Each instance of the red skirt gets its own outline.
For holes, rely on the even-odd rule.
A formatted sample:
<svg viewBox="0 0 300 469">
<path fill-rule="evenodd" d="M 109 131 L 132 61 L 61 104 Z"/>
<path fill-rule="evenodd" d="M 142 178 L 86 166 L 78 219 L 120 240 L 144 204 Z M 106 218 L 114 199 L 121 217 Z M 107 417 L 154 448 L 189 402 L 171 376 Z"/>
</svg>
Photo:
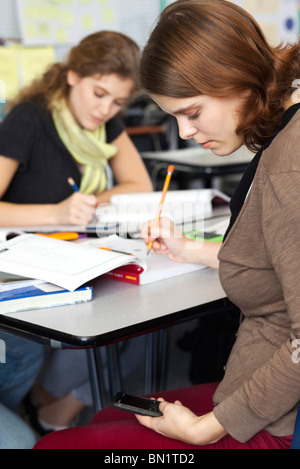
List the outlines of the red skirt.
<svg viewBox="0 0 300 469">
<path fill-rule="evenodd" d="M 245 443 L 241 443 L 228 435 L 213 444 L 201 446 L 190 445 L 179 441 L 162 436 L 138 423 L 134 415 L 108 406 L 103 409 L 96 414 L 89 425 L 72 428 L 51 433 L 40 439 L 35 446 L 35 449 L 183 449 L 290 449 L 293 436 L 276 437 L 263 430 Z M 167 391 L 152 394 L 151 397 L 163 397 L 168 401 L 173 402 L 177 399 L 199 416 L 213 410 L 212 398 L 218 383 L 214 383 Z"/>
</svg>

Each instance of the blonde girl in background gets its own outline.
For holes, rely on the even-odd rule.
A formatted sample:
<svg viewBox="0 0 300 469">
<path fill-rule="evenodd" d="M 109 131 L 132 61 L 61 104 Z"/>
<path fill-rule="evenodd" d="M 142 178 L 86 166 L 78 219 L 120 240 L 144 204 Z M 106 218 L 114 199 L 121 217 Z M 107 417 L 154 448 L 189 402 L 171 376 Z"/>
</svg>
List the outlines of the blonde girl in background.
<svg viewBox="0 0 300 469">
<path fill-rule="evenodd" d="M 0 127 L 0 226 L 57 225 L 68 224 L 85 225 L 92 220 L 97 206 L 101 203 L 109 201 L 112 194 L 119 193 L 151 191 L 152 187 L 150 179 L 138 152 L 117 115 L 138 89 L 139 47 L 128 37 L 117 32 L 101 31 L 87 37 L 72 49 L 64 62 L 54 64 L 43 76 L 21 91 L 10 105 L 10 111 Z M 115 183 L 112 188 L 107 188 L 106 173 L 107 164 L 111 168 Z M 81 190 L 75 194 L 67 181 L 70 176 Z"/>
</svg>

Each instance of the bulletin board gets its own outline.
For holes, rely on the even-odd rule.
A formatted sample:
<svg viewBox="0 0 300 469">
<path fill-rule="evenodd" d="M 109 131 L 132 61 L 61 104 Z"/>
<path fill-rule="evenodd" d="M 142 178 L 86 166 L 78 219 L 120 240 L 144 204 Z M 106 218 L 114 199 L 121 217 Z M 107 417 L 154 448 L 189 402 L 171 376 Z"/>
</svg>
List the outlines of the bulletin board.
<svg viewBox="0 0 300 469">
<path fill-rule="evenodd" d="M 247 10 L 258 22 L 262 28 L 269 42 L 273 45 L 277 45 L 282 41 L 289 41 L 293 42 L 297 40 L 297 36 L 300 32 L 300 0 L 230 0 L 233 2 Z M 161 0 L 161 6 L 164 7 L 171 3 L 172 3 L 176 0 Z"/>
<path fill-rule="evenodd" d="M 120 30 L 132 38 L 142 47 L 144 46 L 159 16 L 161 10 L 160 5 L 161 0 L 119 0 L 120 24 Z"/>
<path fill-rule="evenodd" d="M 244 8 L 256 19 L 262 28 L 265 34 L 267 39 L 273 46 L 277 45 L 282 41 L 296 41 L 299 33 L 299 0 L 236 0 L 235 3 Z"/>
<path fill-rule="evenodd" d="M 145 43 L 161 9 L 161 0 L 15 0 L 19 21 L 21 38 L 24 45 L 58 45 L 65 44 L 74 45 L 87 35 L 102 29 L 120 31 L 129 35 L 141 46 Z"/>
<path fill-rule="evenodd" d="M 17 11 L 21 32 L 22 41 L 24 45 L 67 44 L 72 44 L 76 43 L 83 37 L 91 33 L 101 29 L 120 30 L 119 7 L 119 0 L 17 0 Z"/>
<path fill-rule="evenodd" d="M 11 38 L 20 39 L 23 44 L 34 45 L 54 45 L 60 47 L 69 46 L 76 43 L 86 35 L 96 30 L 105 29 L 122 31 L 132 37 L 140 46 L 144 45 L 161 11 L 175 0 L 0 0 L 0 38 Z M 296 33 L 300 31 L 300 0 L 231 0 L 249 11 L 258 21 L 272 43 L 278 43 L 282 39 L 295 40 Z"/>
<path fill-rule="evenodd" d="M 12 44 L 8 47 L 0 47 L 0 103 L 1 103 L 11 100 L 19 90 L 22 87 L 31 83 L 33 79 L 42 74 L 49 65 L 55 62 L 55 50 L 52 46 L 28 47 L 17 44 Z"/>
<path fill-rule="evenodd" d="M 19 87 L 28 83 L 43 71 L 47 65 L 63 58 L 71 46 L 78 43 L 83 37 L 93 32 L 103 29 L 120 31 L 130 36 L 143 48 L 153 27 L 158 19 L 160 12 L 175 0 L 0 0 L 0 38 L 18 40 L 22 44 L 5 47 L 0 47 L 0 104 L 4 99 L 4 95 L 8 99 L 14 96 Z M 268 39 L 272 44 L 276 45 L 282 40 L 295 41 L 300 30 L 300 0 L 231 0 L 235 3 L 249 11 L 257 20 L 262 27 Z"/>
<path fill-rule="evenodd" d="M 0 0 L 0 37 L 9 42 L 4 46 L 0 46 L 0 104 L 13 98 L 20 88 L 29 83 L 35 78 L 43 73 L 46 67 L 57 60 L 62 60 L 71 47 L 76 44 L 85 36 L 99 30 L 103 29 L 120 31 L 130 36 L 142 47 L 145 43 L 163 7 L 162 0 Z"/>
</svg>

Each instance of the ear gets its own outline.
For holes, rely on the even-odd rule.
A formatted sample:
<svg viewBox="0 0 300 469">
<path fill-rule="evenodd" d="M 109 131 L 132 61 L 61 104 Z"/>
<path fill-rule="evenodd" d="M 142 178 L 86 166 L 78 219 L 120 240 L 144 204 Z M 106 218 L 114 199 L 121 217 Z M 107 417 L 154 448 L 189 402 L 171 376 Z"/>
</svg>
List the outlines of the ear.
<svg viewBox="0 0 300 469">
<path fill-rule="evenodd" d="M 69 70 L 67 73 L 67 82 L 69 86 L 73 86 L 77 84 L 80 80 L 80 78 L 78 74 L 74 71 L 73 70 Z"/>
</svg>

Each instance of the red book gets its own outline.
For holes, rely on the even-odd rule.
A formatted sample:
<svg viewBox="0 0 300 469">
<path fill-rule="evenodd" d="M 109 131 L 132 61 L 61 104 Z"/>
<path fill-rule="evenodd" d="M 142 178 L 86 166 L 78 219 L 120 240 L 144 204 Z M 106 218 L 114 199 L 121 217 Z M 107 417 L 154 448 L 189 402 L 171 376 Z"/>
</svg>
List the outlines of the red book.
<svg viewBox="0 0 300 469">
<path fill-rule="evenodd" d="M 107 272 L 104 276 L 110 278 L 132 284 L 139 285 L 140 283 L 140 276 L 141 274 L 144 270 L 141 266 L 133 264 L 130 264 L 123 266 L 112 270 L 112 271 Z"/>
</svg>

